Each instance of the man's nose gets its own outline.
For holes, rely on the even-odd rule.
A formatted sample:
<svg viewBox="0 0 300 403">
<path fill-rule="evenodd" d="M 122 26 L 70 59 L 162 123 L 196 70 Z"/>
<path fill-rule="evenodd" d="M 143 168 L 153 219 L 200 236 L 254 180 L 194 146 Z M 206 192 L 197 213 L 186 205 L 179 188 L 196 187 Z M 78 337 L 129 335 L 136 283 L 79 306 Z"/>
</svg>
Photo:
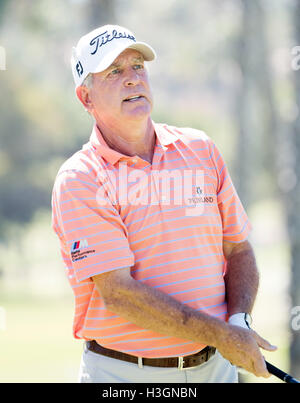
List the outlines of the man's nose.
<svg viewBox="0 0 300 403">
<path fill-rule="evenodd" d="M 125 80 L 125 86 L 131 86 L 136 85 L 138 84 L 140 80 L 139 76 L 135 70 L 132 69 L 127 72 Z"/>
</svg>

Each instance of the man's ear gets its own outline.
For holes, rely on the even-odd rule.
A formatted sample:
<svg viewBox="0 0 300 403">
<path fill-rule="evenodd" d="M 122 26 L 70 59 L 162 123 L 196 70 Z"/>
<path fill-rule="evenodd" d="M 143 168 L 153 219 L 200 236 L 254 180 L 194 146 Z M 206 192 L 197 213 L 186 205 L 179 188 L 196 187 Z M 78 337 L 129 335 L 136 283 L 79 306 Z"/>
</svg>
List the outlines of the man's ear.
<svg viewBox="0 0 300 403">
<path fill-rule="evenodd" d="M 83 105 L 85 109 L 89 112 L 91 112 L 93 107 L 90 97 L 90 91 L 87 87 L 83 86 L 80 86 L 76 88 L 76 94 L 78 98 Z"/>
</svg>

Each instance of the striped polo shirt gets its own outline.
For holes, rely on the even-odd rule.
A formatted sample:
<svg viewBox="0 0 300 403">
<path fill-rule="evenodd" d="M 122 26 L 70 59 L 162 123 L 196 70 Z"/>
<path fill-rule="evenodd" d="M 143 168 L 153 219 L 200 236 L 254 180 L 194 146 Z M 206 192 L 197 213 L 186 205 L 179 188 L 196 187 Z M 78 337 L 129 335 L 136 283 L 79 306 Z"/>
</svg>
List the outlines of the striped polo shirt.
<svg viewBox="0 0 300 403">
<path fill-rule="evenodd" d="M 153 122 L 156 138 L 152 164 L 137 156 L 131 157 L 109 148 L 98 129 L 94 126 L 89 142 L 63 164 L 56 177 L 52 198 L 52 222 L 54 230 L 59 237 L 62 257 L 66 268 L 67 276 L 75 296 L 75 310 L 73 326 L 74 337 L 89 340 L 95 340 L 104 347 L 143 357 L 164 357 L 189 355 L 201 350 L 204 345 L 142 328 L 115 313 L 108 310 L 91 277 L 112 270 L 130 267 L 133 278 L 157 289 L 196 310 L 226 320 L 227 316 L 224 277 L 226 265 L 222 247 L 223 240 L 238 243 L 246 240 L 252 228 L 233 185 L 225 163 L 215 144 L 204 132 L 189 128 L 178 128 Z"/>
</svg>

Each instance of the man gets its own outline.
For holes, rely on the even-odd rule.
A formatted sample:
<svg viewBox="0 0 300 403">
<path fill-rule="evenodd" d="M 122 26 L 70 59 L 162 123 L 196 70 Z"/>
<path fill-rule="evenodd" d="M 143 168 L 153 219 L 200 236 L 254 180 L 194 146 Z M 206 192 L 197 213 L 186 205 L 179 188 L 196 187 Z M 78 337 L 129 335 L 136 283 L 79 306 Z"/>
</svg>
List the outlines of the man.
<svg viewBox="0 0 300 403">
<path fill-rule="evenodd" d="M 72 68 L 78 98 L 95 122 L 89 142 L 62 166 L 57 176 L 53 191 L 53 227 L 60 240 L 62 256 L 75 297 L 74 337 L 86 340 L 80 371 L 79 382 L 237 382 L 236 365 L 258 376 L 270 377 L 259 347 L 272 351 L 277 349 L 248 327 L 258 285 L 258 275 L 253 250 L 247 239 L 250 231 L 249 221 L 233 186 L 226 166 L 216 146 L 208 136 L 200 131 L 188 128 L 182 129 L 154 123 L 151 118 L 153 102 L 145 62 L 155 59 L 155 53 L 149 45 L 137 41 L 132 33 L 123 27 L 107 25 L 99 28 L 82 37 L 73 51 Z"/>
</svg>

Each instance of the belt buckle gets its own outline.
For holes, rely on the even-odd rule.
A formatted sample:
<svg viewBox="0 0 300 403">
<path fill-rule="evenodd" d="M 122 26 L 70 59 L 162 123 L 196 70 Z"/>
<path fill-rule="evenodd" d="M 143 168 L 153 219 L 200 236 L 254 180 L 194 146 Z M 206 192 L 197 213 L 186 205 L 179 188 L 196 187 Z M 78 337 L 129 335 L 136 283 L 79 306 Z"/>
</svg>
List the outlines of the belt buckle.
<svg viewBox="0 0 300 403">
<path fill-rule="evenodd" d="M 185 362 L 184 363 L 184 358 L 182 357 L 178 357 L 178 369 L 180 370 L 184 370 L 185 368 L 183 366 Z"/>
</svg>

